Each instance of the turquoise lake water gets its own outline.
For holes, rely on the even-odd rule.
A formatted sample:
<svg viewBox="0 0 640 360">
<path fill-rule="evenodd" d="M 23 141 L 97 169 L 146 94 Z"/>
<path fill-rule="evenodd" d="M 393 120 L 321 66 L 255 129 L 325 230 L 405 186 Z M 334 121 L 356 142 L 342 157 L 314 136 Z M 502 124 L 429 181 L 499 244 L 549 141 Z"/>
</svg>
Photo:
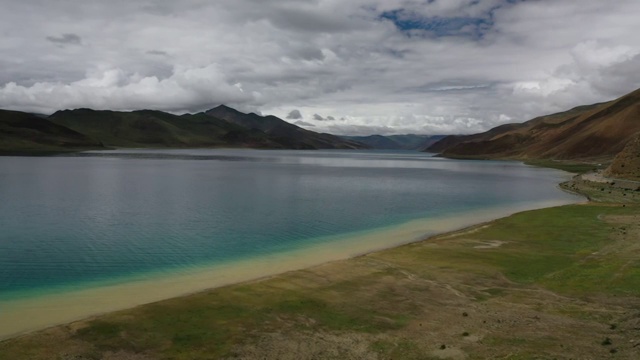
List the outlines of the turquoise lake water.
<svg viewBox="0 0 640 360">
<path fill-rule="evenodd" d="M 204 150 L 120 150 L 45 157 L 0 157 L 0 300 L 65 286 L 81 286 L 87 283 L 120 279 L 152 272 L 174 270 L 281 252 L 335 236 L 398 224 L 417 219 L 448 216 L 495 207 L 555 200 L 576 201 L 575 197 L 559 190 L 556 185 L 567 177 L 566 173 L 509 162 L 448 160 L 417 152 Z"/>
</svg>

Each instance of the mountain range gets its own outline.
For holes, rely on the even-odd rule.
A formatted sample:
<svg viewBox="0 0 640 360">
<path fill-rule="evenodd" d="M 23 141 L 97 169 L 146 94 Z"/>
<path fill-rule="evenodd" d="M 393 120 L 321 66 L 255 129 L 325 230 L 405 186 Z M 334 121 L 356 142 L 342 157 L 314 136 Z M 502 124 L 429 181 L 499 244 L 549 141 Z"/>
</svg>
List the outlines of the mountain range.
<svg viewBox="0 0 640 360">
<path fill-rule="evenodd" d="M 0 151 L 5 152 L 73 151 L 91 149 L 103 149 L 111 147 L 182 148 L 207 147 L 238 147 L 272 149 L 361 149 L 369 146 L 332 135 L 313 132 L 288 123 L 274 116 L 262 116 L 252 113 L 246 114 L 222 105 L 208 111 L 195 114 L 176 115 L 160 111 L 144 110 L 127 112 L 103 110 L 80 109 L 59 111 L 49 116 L 13 111 L 0 110 Z"/>
<path fill-rule="evenodd" d="M 289 123 L 275 116 L 260 116 L 254 113 L 249 114 L 245 114 L 226 106 L 222 105 L 203 113 L 206 115 L 214 118 L 221 119 L 235 125 L 250 129 L 259 130 L 266 134 L 274 141 L 282 145 L 282 148 L 295 149 L 352 149 L 367 148 L 369 147 L 360 143 L 329 134 L 310 131 Z"/>
<path fill-rule="evenodd" d="M 212 147 L 239 147 L 265 149 L 395 149 L 422 150 L 453 158 L 534 160 L 543 159 L 595 162 L 611 162 L 608 175 L 640 180 L 640 89 L 612 101 L 577 107 L 567 111 L 535 118 L 526 122 L 501 125 L 480 134 L 447 136 L 405 135 L 338 136 L 310 131 L 273 116 L 263 116 L 253 113 L 244 113 L 223 105 L 201 113 L 177 115 L 155 110 L 119 111 L 80 109 L 59 111 L 49 116 L 15 111 L 0 110 L 0 153 L 71 151 L 119 147 L 176 148 Z"/>
</svg>

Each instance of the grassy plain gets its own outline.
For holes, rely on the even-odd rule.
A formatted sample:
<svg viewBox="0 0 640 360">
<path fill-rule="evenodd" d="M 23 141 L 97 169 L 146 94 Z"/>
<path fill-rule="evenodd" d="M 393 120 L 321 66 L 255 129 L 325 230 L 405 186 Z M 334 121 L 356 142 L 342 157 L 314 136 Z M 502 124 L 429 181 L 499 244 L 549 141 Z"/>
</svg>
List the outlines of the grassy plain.
<svg viewBox="0 0 640 360">
<path fill-rule="evenodd" d="M 571 173 L 580 174 L 586 173 L 591 171 L 604 169 L 605 165 L 601 164 L 594 163 L 593 161 L 586 162 L 566 161 L 558 160 L 540 159 L 531 160 L 525 161 L 525 164 L 533 166 L 551 168 L 566 171 Z"/>
<path fill-rule="evenodd" d="M 219 288 L 184 297 L 172 299 L 45 330 L 0 342 L 0 359 L 393 359 L 640 359 L 640 203 L 622 192 L 612 194 L 608 202 L 574 205 L 530 211 L 404 246 L 256 281 Z"/>
</svg>

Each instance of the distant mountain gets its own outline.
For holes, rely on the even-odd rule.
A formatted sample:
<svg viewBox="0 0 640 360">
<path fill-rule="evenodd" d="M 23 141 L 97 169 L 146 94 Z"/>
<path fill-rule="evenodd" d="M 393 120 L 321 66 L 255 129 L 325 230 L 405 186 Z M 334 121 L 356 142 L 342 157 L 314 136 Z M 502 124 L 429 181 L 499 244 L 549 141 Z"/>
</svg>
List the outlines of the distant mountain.
<svg viewBox="0 0 640 360">
<path fill-rule="evenodd" d="M 445 135 L 422 135 L 409 134 L 405 135 L 392 135 L 388 137 L 401 145 L 403 149 L 414 150 L 423 150 L 427 148 L 438 141 L 447 136 Z"/>
<path fill-rule="evenodd" d="M 578 107 L 565 112 L 539 117 L 521 124 L 507 124 L 492 129 L 484 133 L 462 136 L 449 136 L 429 147 L 428 151 L 441 153 L 448 157 L 481 158 L 542 159 L 565 159 L 570 160 L 611 159 L 623 149 L 628 142 L 640 133 L 640 89 L 618 99 L 604 103 Z"/>
<path fill-rule="evenodd" d="M 367 146 L 354 141 L 341 139 L 340 137 L 323 133 L 318 133 L 298 127 L 274 116 L 261 116 L 254 113 L 246 114 L 226 106 L 221 105 L 213 109 L 206 111 L 205 114 L 212 117 L 222 119 L 239 126 L 249 129 L 257 129 L 262 131 L 281 144 L 286 148 L 297 149 L 354 149 L 367 148 Z"/>
<path fill-rule="evenodd" d="M 385 136 L 379 135 L 371 135 L 369 136 L 343 136 L 341 137 L 347 140 L 356 141 L 367 145 L 374 149 L 402 149 L 402 146 L 398 143 Z"/>
<path fill-rule="evenodd" d="M 423 150 L 445 137 L 445 135 L 422 135 L 409 134 L 405 135 L 391 135 L 385 136 L 381 135 L 359 136 L 342 136 L 342 138 L 362 143 L 368 145 L 372 148 L 377 149 L 408 150 Z"/>
<path fill-rule="evenodd" d="M 82 134 L 62 126 L 57 125 L 37 115 L 14 111 L 0 110 L 0 152 L 17 152 L 52 151 L 67 151 L 89 149 L 97 149 L 104 148 L 102 144 L 98 141 L 93 140 Z"/>
</svg>

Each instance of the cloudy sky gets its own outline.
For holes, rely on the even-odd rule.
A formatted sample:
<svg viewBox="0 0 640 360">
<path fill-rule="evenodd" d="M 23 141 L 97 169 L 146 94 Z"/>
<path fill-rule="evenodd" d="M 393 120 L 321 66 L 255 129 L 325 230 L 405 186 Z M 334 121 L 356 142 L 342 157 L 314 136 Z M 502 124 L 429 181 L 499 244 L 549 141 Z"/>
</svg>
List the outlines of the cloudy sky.
<svg viewBox="0 0 640 360">
<path fill-rule="evenodd" d="M 241 110 L 275 115 L 312 130 L 343 134 L 390 134 L 411 133 L 438 134 L 478 132 L 506 122 L 521 122 L 538 115 L 564 110 L 578 105 L 610 100 L 640 87 L 640 1 L 636 0 L 279 0 L 83 0 L 0 0 L 0 108 L 47 113 L 61 109 L 84 107 L 121 110 L 149 108 L 181 113 L 201 111 L 223 103 Z"/>
</svg>

